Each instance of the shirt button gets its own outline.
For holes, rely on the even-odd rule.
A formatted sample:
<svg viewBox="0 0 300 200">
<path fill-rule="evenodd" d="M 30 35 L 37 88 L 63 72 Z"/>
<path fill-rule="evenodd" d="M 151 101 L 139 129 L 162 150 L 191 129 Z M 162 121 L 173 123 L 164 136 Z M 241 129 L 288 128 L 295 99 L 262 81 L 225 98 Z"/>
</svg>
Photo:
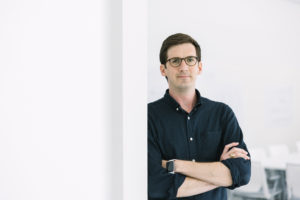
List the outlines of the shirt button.
<svg viewBox="0 0 300 200">
<path fill-rule="evenodd" d="M 195 162 L 195 159 L 192 159 L 193 162 Z"/>
<path fill-rule="evenodd" d="M 190 137 L 190 141 L 193 141 L 193 139 L 194 138 Z"/>
<path fill-rule="evenodd" d="M 178 109 L 180 108 L 176 108 L 176 111 L 180 110 Z"/>
<path fill-rule="evenodd" d="M 190 120 L 190 117 L 188 115 L 187 119 Z"/>
</svg>

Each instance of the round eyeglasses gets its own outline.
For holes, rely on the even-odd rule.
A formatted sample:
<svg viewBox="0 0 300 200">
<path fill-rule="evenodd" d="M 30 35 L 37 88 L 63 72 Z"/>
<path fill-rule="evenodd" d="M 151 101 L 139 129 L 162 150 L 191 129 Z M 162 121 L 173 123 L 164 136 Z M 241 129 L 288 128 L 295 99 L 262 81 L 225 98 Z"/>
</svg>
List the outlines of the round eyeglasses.
<svg viewBox="0 0 300 200">
<path fill-rule="evenodd" d="M 181 64 L 183 59 L 187 65 L 190 66 L 194 66 L 198 61 L 198 57 L 193 56 L 189 56 L 184 58 L 174 57 L 169 59 L 165 62 L 169 62 L 172 67 L 179 67 Z"/>
</svg>

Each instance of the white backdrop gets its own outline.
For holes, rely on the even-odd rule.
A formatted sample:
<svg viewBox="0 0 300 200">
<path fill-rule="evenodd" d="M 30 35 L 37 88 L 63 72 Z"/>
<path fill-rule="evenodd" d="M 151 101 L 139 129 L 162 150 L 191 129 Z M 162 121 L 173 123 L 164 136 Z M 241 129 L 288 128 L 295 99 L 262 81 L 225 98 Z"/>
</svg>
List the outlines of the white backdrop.
<svg viewBox="0 0 300 200">
<path fill-rule="evenodd" d="M 71 1 L 67 0 L 59 1 L 41 1 L 37 0 L 23 1 L 16 1 L 1 1 L 0 6 L 0 153 L 0 199 L 6 200 L 75 199 L 112 199 L 113 195 L 113 182 L 112 176 L 113 158 L 112 145 L 113 141 L 112 132 L 110 104 L 111 91 L 107 84 L 110 80 L 111 68 L 101 66 L 110 66 L 110 43 L 110 6 L 109 1 Z M 121 194 L 122 187 L 116 187 Z M 116 171 L 122 171 L 120 166 Z"/>
<path fill-rule="evenodd" d="M 147 60 L 147 23 L 146 0 L 50 0 L 39 0 L 17 1 L 4 0 L 0 2 L 0 200 L 109 200 L 116 199 L 135 200 L 146 199 L 147 195 L 147 139 L 147 120 L 146 67 L 141 68 L 139 63 Z M 135 29 L 135 23 L 143 23 L 138 33 Z M 135 54 L 138 47 L 138 61 Z M 139 92 L 139 96 L 133 95 L 135 91 Z"/>
<path fill-rule="evenodd" d="M 159 70 L 159 51 L 163 40 L 169 35 L 180 32 L 189 34 L 198 41 L 202 49 L 203 73 L 198 77 L 197 87 L 202 95 L 213 100 L 225 102 L 233 109 L 237 116 L 245 136 L 248 146 L 262 146 L 279 143 L 285 143 L 289 145 L 291 151 L 295 151 L 295 141 L 300 139 L 300 81 L 298 77 L 300 70 L 300 26 L 299 22 L 300 16 L 300 2 L 291 0 L 200 0 L 189 0 L 185 1 L 175 0 L 153 0 L 149 2 L 148 16 L 149 41 L 148 52 L 148 102 L 161 98 L 167 86 L 165 78 L 161 77 Z"/>
</svg>

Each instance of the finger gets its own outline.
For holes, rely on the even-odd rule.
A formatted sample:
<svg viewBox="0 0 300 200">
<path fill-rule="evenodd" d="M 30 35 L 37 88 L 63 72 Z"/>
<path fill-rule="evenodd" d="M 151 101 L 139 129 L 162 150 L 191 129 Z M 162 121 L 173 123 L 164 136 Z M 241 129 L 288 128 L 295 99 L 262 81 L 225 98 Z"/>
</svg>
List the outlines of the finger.
<svg viewBox="0 0 300 200">
<path fill-rule="evenodd" d="M 244 154 L 240 157 L 243 158 L 246 160 L 250 160 L 250 157 Z"/>
<path fill-rule="evenodd" d="M 239 148 L 232 148 L 229 152 L 228 150 L 228 154 L 229 158 L 235 158 L 239 157 L 243 155 L 244 156 L 248 156 L 245 154 L 241 152 Z"/>
<path fill-rule="evenodd" d="M 242 153 L 246 155 L 248 155 L 248 152 L 243 149 L 237 149 L 241 152 L 239 153 Z"/>
<path fill-rule="evenodd" d="M 236 158 L 236 154 L 234 153 L 230 153 L 229 156 L 229 158 Z"/>
<path fill-rule="evenodd" d="M 232 143 L 225 145 L 225 147 L 223 151 L 224 152 L 228 152 L 229 149 L 233 147 L 238 145 L 240 143 L 236 142 L 232 142 Z"/>
<path fill-rule="evenodd" d="M 235 152 L 239 152 L 247 155 L 249 153 L 243 149 L 235 147 L 231 149 L 231 150 Z"/>
<path fill-rule="evenodd" d="M 244 150 L 241 152 L 247 155 L 250 154 L 246 151 Z"/>
<path fill-rule="evenodd" d="M 251 158 L 246 155 L 242 153 L 238 152 L 236 153 L 234 153 L 234 158 L 245 158 L 243 159 L 248 160 Z M 233 153 L 232 152 L 232 154 L 233 154 Z M 231 156 L 231 158 L 232 158 L 232 157 Z"/>
<path fill-rule="evenodd" d="M 248 152 L 241 148 L 233 147 L 238 151 L 242 153 L 247 154 L 248 154 Z"/>
</svg>

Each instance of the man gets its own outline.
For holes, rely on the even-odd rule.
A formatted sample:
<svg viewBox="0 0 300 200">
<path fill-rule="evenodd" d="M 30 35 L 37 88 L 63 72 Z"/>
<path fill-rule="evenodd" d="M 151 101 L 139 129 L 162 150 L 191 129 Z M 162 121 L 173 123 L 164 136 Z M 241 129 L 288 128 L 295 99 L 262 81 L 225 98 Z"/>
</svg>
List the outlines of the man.
<svg viewBox="0 0 300 200">
<path fill-rule="evenodd" d="M 166 77 L 169 87 L 163 98 L 149 104 L 148 107 L 148 199 L 174 199 L 182 197 L 182 199 L 197 199 L 222 200 L 227 199 L 226 188 L 232 189 L 248 183 L 250 178 L 250 159 L 246 145 L 243 140 L 243 135 L 233 111 L 225 104 L 219 102 L 215 102 L 201 96 L 199 92 L 195 87 L 196 79 L 202 70 L 201 55 L 201 49 L 197 42 L 189 36 L 184 34 L 176 34 L 168 37 L 163 43 L 160 52 L 160 60 L 161 64 L 160 69 L 162 76 Z"/>
</svg>

